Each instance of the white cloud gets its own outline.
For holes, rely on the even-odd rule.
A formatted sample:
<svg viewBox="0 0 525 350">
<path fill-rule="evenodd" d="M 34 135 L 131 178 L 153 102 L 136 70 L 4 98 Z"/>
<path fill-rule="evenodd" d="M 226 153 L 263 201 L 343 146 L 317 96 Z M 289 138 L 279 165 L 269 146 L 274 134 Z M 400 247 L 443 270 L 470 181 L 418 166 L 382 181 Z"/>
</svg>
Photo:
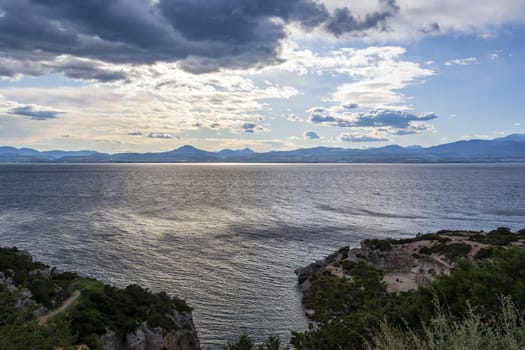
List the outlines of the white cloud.
<svg viewBox="0 0 525 350">
<path fill-rule="evenodd" d="M 303 120 L 296 115 L 297 114 L 291 113 L 287 115 L 286 114 L 286 118 L 288 121 L 297 122 L 301 121 Z"/>
<path fill-rule="evenodd" d="M 14 108 L 26 105 L 52 106 L 44 110 L 59 110 L 64 113 L 56 118 L 55 129 L 56 135 L 68 134 L 72 138 L 79 140 L 103 139 L 108 142 L 119 142 L 123 140 L 131 144 L 152 144 L 161 139 L 170 140 L 180 133 L 204 128 L 231 133 L 243 131 L 247 134 L 269 130 L 259 124 L 265 117 L 265 112 L 271 107 L 264 101 L 275 99 L 287 99 L 296 95 L 298 91 L 290 86 L 283 86 L 277 83 L 259 86 L 251 79 L 236 72 L 221 72 L 197 75 L 185 72 L 177 68 L 176 64 L 158 64 L 151 66 L 121 66 L 121 70 L 126 73 L 127 79 L 108 83 L 98 82 L 79 87 L 47 88 L 12 88 L 0 90 L 0 114 L 6 114 Z M 140 132 L 144 137 L 138 138 L 131 134 Z"/>
<path fill-rule="evenodd" d="M 32 105 L 51 106 L 45 110 L 58 110 L 65 112 L 55 119 L 55 135 L 69 135 L 70 140 L 85 140 L 102 139 L 107 142 L 124 143 L 132 146 L 152 144 L 162 140 L 173 142 L 185 132 L 204 132 L 209 138 L 210 133 L 228 133 L 247 138 L 252 134 L 270 131 L 264 122 L 276 100 L 288 100 L 303 93 L 296 88 L 283 82 L 282 73 L 299 74 L 310 84 L 315 84 L 326 75 L 346 78 L 349 82 L 336 87 L 334 92 L 326 91 L 322 97 L 339 106 L 332 107 L 350 111 L 360 108 L 385 108 L 402 110 L 410 108 L 405 103 L 407 98 L 399 91 L 408 86 L 421 82 L 423 78 L 430 76 L 435 72 L 416 63 L 400 59 L 406 49 L 397 46 L 371 47 L 362 49 L 344 48 L 321 54 L 299 48 L 292 42 L 284 42 L 283 63 L 261 69 L 231 70 L 195 75 L 179 69 L 177 63 L 159 63 L 152 65 L 110 65 L 62 56 L 58 57 L 52 64 L 67 64 L 89 76 L 92 72 L 82 70 L 85 64 L 92 63 L 103 70 L 124 75 L 127 79 L 115 80 L 90 80 L 85 86 L 56 88 L 12 88 L 0 90 L 12 108 L 22 105 Z M 287 120 L 298 121 L 302 120 L 290 110 Z M 8 109 L 0 106 L 0 113 L 6 113 Z M 134 137 L 133 133 L 140 133 L 144 137 Z"/>
<path fill-rule="evenodd" d="M 333 74 L 346 76 L 352 82 L 339 85 L 331 96 L 330 100 L 347 106 L 351 105 L 360 107 L 369 108 L 411 109 L 407 104 L 407 97 L 399 91 L 413 84 L 421 83 L 424 79 L 433 75 L 434 71 L 428 68 L 424 68 L 418 63 L 400 59 L 406 50 L 398 46 L 373 46 L 362 49 L 344 48 L 330 52 L 325 55 L 320 55 L 309 50 L 294 49 L 294 44 L 290 42 L 282 56 L 287 60 L 282 65 L 269 68 L 274 70 L 279 69 L 292 71 L 304 76 L 311 75 Z"/>
<path fill-rule="evenodd" d="M 502 53 L 505 52 L 502 50 L 497 50 L 489 54 L 489 59 L 493 61 L 494 61 L 500 58 Z"/>
<path fill-rule="evenodd" d="M 445 62 L 446 67 L 447 66 L 460 65 L 464 66 L 468 65 L 475 64 L 479 63 L 476 57 L 469 57 L 465 58 L 462 58 L 452 59 Z"/>
</svg>

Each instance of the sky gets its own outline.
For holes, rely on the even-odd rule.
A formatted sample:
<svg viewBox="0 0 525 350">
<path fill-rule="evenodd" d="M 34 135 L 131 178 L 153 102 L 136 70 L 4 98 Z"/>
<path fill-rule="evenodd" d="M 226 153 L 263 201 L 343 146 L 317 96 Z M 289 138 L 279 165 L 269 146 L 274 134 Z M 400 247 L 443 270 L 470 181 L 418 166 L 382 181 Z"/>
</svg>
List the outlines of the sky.
<svg viewBox="0 0 525 350">
<path fill-rule="evenodd" d="M 211 0 L 0 0 L 0 145 L 50 150 L 55 149 L 73 150 L 88 149 L 111 153 L 165 151 L 189 144 L 207 150 L 250 148 L 257 151 L 281 150 L 322 146 L 356 148 L 380 147 L 389 144 L 429 146 L 463 139 L 494 138 L 513 133 L 525 133 L 525 117 L 522 111 L 525 97 L 525 0 L 473 1 L 462 0 Z"/>
</svg>

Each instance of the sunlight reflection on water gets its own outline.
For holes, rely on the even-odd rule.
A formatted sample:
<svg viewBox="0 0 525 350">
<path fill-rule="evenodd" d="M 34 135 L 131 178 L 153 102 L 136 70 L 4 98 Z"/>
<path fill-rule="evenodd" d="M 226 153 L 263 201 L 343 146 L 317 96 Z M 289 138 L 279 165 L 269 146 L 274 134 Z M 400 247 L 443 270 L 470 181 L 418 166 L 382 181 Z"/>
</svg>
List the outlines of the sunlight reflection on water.
<svg viewBox="0 0 525 350">
<path fill-rule="evenodd" d="M 299 330 L 307 327 L 293 270 L 322 257 L 343 245 L 354 244 L 367 237 L 397 236 L 445 228 L 490 229 L 503 225 L 518 229 L 525 227 L 525 165 L 201 165 L 120 165 L 0 165 L 0 246 L 16 245 L 31 251 L 38 259 L 66 270 L 74 270 L 120 286 L 135 282 L 156 291 L 163 290 L 184 297 L 194 309 L 194 316 L 203 345 L 216 347 L 245 330 L 260 340 L 270 334 L 279 334 L 287 339 L 290 329 Z"/>
</svg>

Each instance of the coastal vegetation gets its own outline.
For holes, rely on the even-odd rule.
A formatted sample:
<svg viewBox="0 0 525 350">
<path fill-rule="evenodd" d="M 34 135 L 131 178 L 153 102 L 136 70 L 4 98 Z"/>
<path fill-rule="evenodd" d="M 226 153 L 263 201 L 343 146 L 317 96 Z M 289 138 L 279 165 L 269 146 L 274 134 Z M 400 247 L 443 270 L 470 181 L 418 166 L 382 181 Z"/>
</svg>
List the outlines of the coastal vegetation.
<svg viewBox="0 0 525 350">
<path fill-rule="evenodd" d="M 514 344 L 512 348 L 525 348 L 525 327 L 522 311 L 525 306 L 525 251 L 521 246 L 525 231 L 513 233 L 503 227 L 488 233 L 455 233 L 460 241 L 445 232 L 402 240 L 376 240 L 363 243 L 365 248 L 374 253 L 356 261 L 343 259 L 333 264 L 341 266 L 344 274 L 332 273 L 330 269 L 312 272 L 308 279 L 309 287 L 302 300 L 306 309 L 312 310 L 310 328 L 304 332 L 294 332 L 291 342 L 296 349 L 448 349 L 504 348 L 504 344 Z M 381 267 L 371 262 L 385 257 L 385 251 L 396 250 L 393 254 L 399 254 L 401 247 L 410 247 L 406 254 L 413 251 L 412 247 L 419 249 L 410 262 L 418 261 L 427 255 L 436 260 L 442 259 L 453 265 L 447 273 L 438 274 L 430 281 L 408 291 L 391 291 L 385 280 L 385 275 L 392 273 L 393 266 Z M 479 249 L 473 257 L 468 256 L 474 248 Z M 412 244 L 425 241 L 429 243 L 418 246 Z M 477 243 L 483 243 L 482 249 Z"/>
<path fill-rule="evenodd" d="M 163 292 L 155 294 L 137 285 L 130 285 L 123 289 L 116 288 L 96 280 L 80 276 L 75 273 L 65 272 L 60 273 L 44 264 L 33 262 L 30 255 L 15 248 L 0 248 L 0 350 L 33 349 L 53 349 L 59 346 L 67 349 L 77 344 L 85 344 L 91 349 L 102 349 L 103 345 L 101 337 L 109 332 L 119 341 L 137 330 L 143 322 L 152 330 L 161 330 L 163 336 L 169 332 L 184 327 L 191 329 L 194 324 L 185 324 L 176 316 L 192 312 L 185 301 L 176 297 L 171 297 Z M 69 297 L 72 303 L 67 309 L 48 320 L 45 315 L 65 302 Z"/>
</svg>

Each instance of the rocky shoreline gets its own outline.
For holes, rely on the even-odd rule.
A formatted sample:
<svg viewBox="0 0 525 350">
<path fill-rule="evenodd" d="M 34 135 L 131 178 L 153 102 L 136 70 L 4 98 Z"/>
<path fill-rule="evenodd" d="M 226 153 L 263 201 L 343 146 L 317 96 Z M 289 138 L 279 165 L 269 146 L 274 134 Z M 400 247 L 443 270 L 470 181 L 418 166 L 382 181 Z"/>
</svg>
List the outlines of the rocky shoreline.
<svg viewBox="0 0 525 350">
<path fill-rule="evenodd" d="M 518 344 L 521 350 L 525 345 L 524 328 L 518 320 L 525 317 L 521 311 L 525 306 L 523 283 L 525 279 L 525 229 L 514 232 L 504 226 L 488 232 L 442 230 L 436 233 L 422 234 L 407 239 L 370 239 L 362 241 L 359 247 L 343 247 L 325 258 L 296 270 L 303 306 L 310 322 L 307 331 L 292 333 L 291 344 L 297 349 L 375 349 L 470 349 L 485 348 L 481 345 L 465 346 L 477 341 L 491 349 L 507 348 L 507 344 Z M 516 323 L 512 331 L 506 326 Z"/>
<path fill-rule="evenodd" d="M 0 248 L 0 344 L 7 349 L 28 348 L 34 349 L 47 348 L 66 349 L 73 348 L 113 350 L 200 350 L 200 343 L 190 309 L 183 300 L 160 293 L 155 294 L 136 285 L 131 285 L 121 290 L 90 278 L 86 278 L 70 272 L 59 272 L 54 268 L 32 260 L 31 253 L 13 248 Z M 22 338 L 29 328 L 26 339 L 16 339 L 18 335 Z M 40 339 L 44 339 L 48 344 L 39 344 Z M 9 333 L 15 335 L 9 340 Z"/>
<path fill-rule="evenodd" d="M 415 237 L 406 239 L 370 239 L 362 241 L 359 247 L 353 248 L 346 246 L 320 260 L 295 270 L 298 280 L 299 287 L 303 295 L 303 300 L 307 300 L 311 293 L 311 280 L 314 275 L 321 275 L 351 279 L 352 275 L 345 271 L 343 266 L 345 262 L 365 262 L 385 271 L 382 280 L 388 292 L 392 293 L 416 290 L 419 286 L 428 284 L 440 275 L 450 273 L 460 259 L 465 259 L 471 262 L 482 259 L 488 254 L 491 247 L 525 247 L 525 229 L 514 233 L 503 226 L 495 230 L 488 232 L 479 231 L 443 230 L 436 233 L 419 234 Z M 311 308 L 304 311 L 308 317 L 312 317 L 315 313 Z"/>
</svg>

